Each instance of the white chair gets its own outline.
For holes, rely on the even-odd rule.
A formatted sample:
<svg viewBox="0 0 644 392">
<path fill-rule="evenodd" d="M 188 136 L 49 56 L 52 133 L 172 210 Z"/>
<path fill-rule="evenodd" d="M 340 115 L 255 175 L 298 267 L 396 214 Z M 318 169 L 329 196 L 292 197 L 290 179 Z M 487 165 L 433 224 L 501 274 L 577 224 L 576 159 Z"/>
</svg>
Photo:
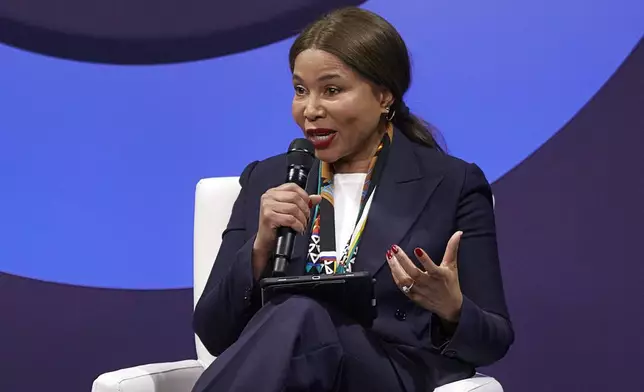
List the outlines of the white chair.
<svg viewBox="0 0 644 392">
<path fill-rule="evenodd" d="M 194 307 L 203 290 L 221 243 L 221 236 L 228 223 L 232 208 L 240 189 L 237 177 L 225 177 L 203 179 L 197 184 L 195 202 L 194 231 Z M 195 334 L 197 359 L 187 360 L 176 362 L 151 364 L 113 371 L 99 376 L 93 383 L 92 392 L 189 392 L 206 367 L 210 365 L 215 359 L 204 347 Z M 433 392 L 466 392 L 470 391 L 485 392 L 503 392 L 500 382 L 491 377 L 478 374 L 471 378 L 451 383 L 438 388 Z"/>
</svg>

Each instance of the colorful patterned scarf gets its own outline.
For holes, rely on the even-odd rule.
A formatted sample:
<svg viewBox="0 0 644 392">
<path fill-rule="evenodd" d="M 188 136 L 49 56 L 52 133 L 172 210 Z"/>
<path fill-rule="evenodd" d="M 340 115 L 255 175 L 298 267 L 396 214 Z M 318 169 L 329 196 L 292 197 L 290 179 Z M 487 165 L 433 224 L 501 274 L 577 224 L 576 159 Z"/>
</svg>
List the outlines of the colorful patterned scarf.
<svg viewBox="0 0 644 392">
<path fill-rule="evenodd" d="M 364 184 L 363 189 L 360 208 L 354 230 L 340 257 L 336 256 L 335 229 L 333 171 L 332 165 L 320 161 L 318 177 L 318 192 L 322 197 L 321 203 L 316 207 L 313 215 L 312 226 L 306 265 L 306 274 L 336 274 L 349 273 L 353 271 L 353 265 L 357 256 L 359 243 L 366 223 L 369 209 L 387 159 L 389 148 L 393 138 L 393 127 L 389 124 L 386 132 L 383 136 L 375 154 L 371 160 Z"/>
</svg>

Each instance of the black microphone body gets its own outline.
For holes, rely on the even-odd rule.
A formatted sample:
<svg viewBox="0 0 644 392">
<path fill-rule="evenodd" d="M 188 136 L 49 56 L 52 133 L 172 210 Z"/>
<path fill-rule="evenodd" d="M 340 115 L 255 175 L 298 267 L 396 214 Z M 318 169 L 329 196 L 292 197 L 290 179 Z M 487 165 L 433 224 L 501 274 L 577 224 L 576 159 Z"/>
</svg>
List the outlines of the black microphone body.
<svg viewBox="0 0 644 392">
<path fill-rule="evenodd" d="M 303 189 L 305 189 L 311 167 L 314 160 L 314 146 L 308 139 L 295 139 L 288 148 L 287 159 L 288 163 L 286 179 L 286 183 L 294 183 Z M 296 232 L 291 227 L 281 227 L 277 229 L 277 239 L 274 254 L 273 271 L 272 275 L 275 277 L 285 276 L 287 267 L 292 255 L 296 236 Z"/>
</svg>

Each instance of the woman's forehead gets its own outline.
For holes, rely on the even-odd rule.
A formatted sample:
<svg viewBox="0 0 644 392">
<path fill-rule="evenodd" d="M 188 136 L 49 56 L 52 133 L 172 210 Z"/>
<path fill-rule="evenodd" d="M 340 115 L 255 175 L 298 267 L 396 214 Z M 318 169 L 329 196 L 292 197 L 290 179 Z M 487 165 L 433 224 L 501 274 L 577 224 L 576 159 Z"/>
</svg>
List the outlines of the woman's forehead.
<svg viewBox="0 0 644 392">
<path fill-rule="evenodd" d="M 313 49 L 307 49 L 298 55 L 295 60 L 294 69 L 294 77 L 306 78 L 313 77 L 323 77 L 327 79 L 331 77 L 352 77 L 353 72 L 349 66 L 336 56 L 323 50 Z"/>
</svg>

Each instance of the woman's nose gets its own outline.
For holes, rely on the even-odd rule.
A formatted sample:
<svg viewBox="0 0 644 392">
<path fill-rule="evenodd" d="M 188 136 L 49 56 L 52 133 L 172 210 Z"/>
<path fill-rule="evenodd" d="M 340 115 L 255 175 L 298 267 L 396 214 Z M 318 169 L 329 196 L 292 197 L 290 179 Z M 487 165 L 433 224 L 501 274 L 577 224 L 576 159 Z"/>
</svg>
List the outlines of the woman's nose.
<svg viewBox="0 0 644 392">
<path fill-rule="evenodd" d="M 304 116 L 308 119 L 313 119 L 321 117 L 324 115 L 324 109 L 323 107 L 317 98 L 313 96 L 309 96 L 306 102 L 304 110 Z"/>
</svg>

